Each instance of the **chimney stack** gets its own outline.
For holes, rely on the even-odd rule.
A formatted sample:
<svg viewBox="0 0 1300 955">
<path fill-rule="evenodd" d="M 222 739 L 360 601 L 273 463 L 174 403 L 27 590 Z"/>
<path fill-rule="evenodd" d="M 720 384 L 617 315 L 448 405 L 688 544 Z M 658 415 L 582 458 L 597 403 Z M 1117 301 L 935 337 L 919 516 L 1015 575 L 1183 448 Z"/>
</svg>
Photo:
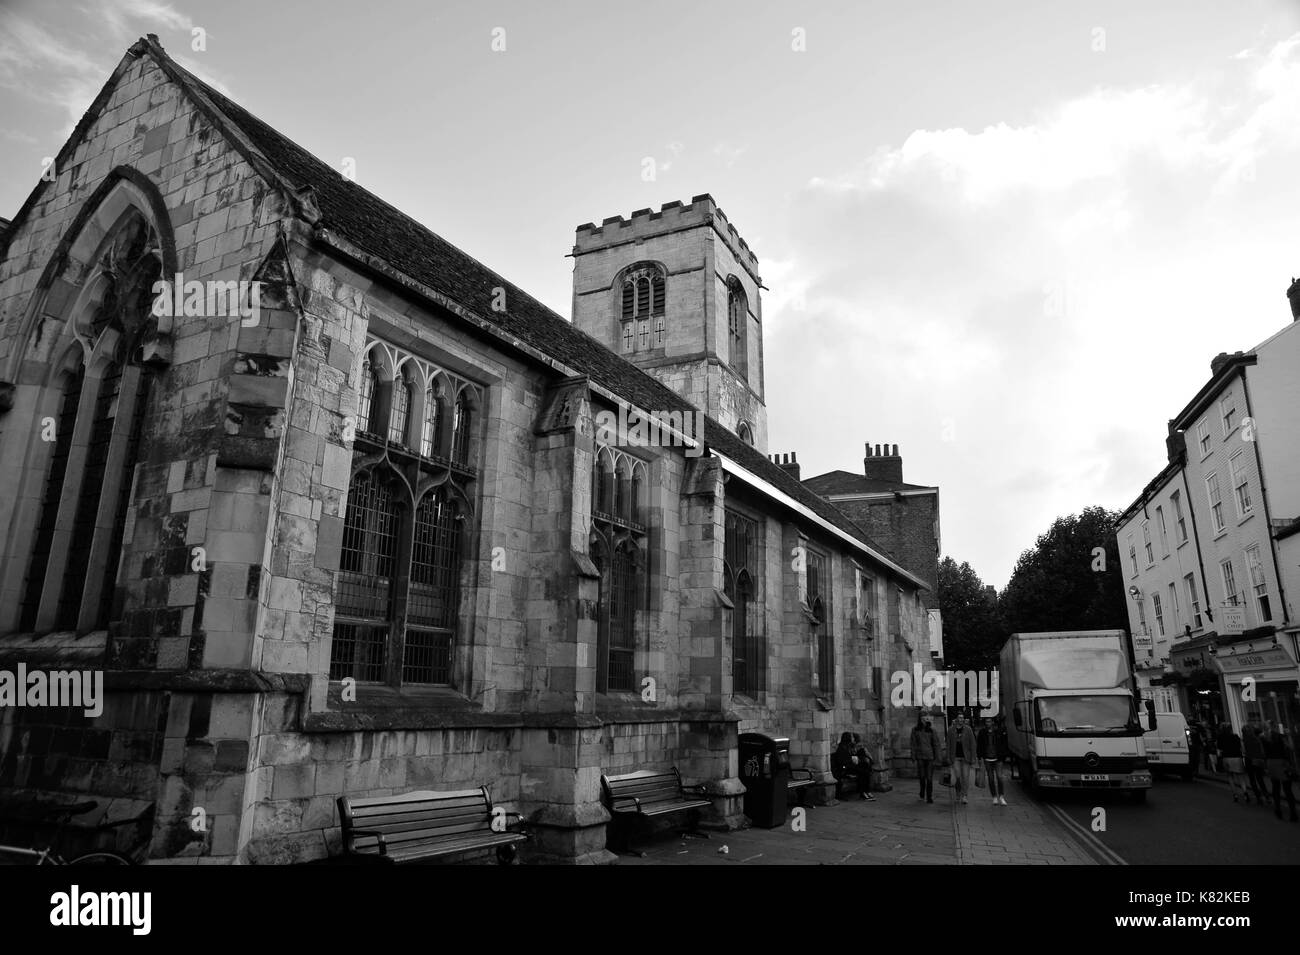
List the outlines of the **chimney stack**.
<svg viewBox="0 0 1300 955">
<path fill-rule="evenodd" d="M 901 458 L 899 454 L 898 445 L 875 445 L 874 454 L 871 443 L 867 443 L 864 461 L 864 473 L 867 478 L 898 483 L 903 483 Z"/>
<path fill-rule="evenodd" d="M 1242 351 L 1239 350 L 1231 354 L 1225 352 L 1221 352 L 1212 359 L 1211 364 L 1212 377 L 1217 376 L 1222 368 L 1230 361 L 1243 355 Z"/>
<path fill-rule="evenodd" d="M 1290 304 L 1293 320 L 1300 320 L 1300 282 L 1293 277 L 1292 283 L 1288 289 L 1287 294 Z"/>
<path fill-rule="evenodd" d="M 771 454 L 771 460 L 789 474 L 797 481 L 801 481 L 800 472 L 800 466 L 797 461 L 797 453 L 793 452 L 786 454 Z"/>
<path fill-rule="evenodd" d="M 1167 460 L 1173 463 L 1185 457 L 1186 451 L 1185 434 L 1174 427 L 1174 422 L 1171 418 L 1168 423 L 1168 434 L 1166 438 Z"/>
</svg>

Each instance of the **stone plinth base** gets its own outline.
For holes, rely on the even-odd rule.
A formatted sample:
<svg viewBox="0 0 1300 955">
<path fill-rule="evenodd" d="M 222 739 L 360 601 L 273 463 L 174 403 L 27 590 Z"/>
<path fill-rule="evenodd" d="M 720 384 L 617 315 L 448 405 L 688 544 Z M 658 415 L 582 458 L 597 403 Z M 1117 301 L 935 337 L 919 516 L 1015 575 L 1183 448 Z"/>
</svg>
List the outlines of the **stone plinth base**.
<svg viewBox="0 0 1300 955">
<path fill-rule="evenodd" d="M 706 795 L 712 803 L 711 808 L 701 809 L 700 829 L 718 831 L 728 831 L 744 827 L 747 821 L 743 811 L 743 799 L 745 788 L 739 777 L 711 781 L 705 784 Z"/>
<path fill-rule="evenodd" d="M 609 813 L 599 803 L 583 806 L 556 806 L 544 808 L 533 814 L 527 823 L 533 838 L 520 846 L 520 860 L 525 863 L 544 864 L 613 864 L 618 858 L 606 848 Z"/>
</svg>

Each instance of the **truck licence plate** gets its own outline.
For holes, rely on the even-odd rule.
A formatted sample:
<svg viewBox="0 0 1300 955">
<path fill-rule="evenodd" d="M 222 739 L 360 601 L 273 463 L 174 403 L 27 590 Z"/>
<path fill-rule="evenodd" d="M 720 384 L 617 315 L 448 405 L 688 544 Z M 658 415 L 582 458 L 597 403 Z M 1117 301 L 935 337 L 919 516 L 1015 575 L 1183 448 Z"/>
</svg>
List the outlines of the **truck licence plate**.
<svg viewBox="0 0 1300 955">
<path fill-rule="evenodd" d="M 1159 761 L 1161 758 L 1160 754 L 1154 753 L 1149 753 L 1147 758 L 1151 761 Z"/>
<path fill-rule="evenodd" d="M 1083 782 L 1109 782 L 1109 775 L 1103 774 L 1085 774 L 1081 776 Z"/>
</svg>

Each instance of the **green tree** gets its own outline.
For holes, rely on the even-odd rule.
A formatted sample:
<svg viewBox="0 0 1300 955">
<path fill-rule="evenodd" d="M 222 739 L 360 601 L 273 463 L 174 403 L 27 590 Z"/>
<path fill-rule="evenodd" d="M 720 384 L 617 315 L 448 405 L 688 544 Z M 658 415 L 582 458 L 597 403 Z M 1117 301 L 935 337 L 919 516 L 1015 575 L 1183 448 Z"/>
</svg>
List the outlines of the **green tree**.
<svg viewBox="0 0 1300 955">
<path fill-rule="evenodd" d="M 953 669 L 970 670 L 990 669 L 996 667 L 1000 648 L 1006 636 L 1000 620 L 995 592 L 984 584 L 968 562 L 958 563 L 950 557 L 944 557 L 939 566 L 936 592 L 942 616 L 945 665 Z"/>
<path fill-rule="evenodd" d="M 1029 632 L 1063 630 L 1128 629 L 1125 588 L 1115 531 L 1119 514 L 1100 507 L 1088 507 L 1080 513 L 1057 518 L 1046 533 L 1039 536 L 1034 547 L 1022 553 L 998 604 L 1008 632 Z"/>
</svg>

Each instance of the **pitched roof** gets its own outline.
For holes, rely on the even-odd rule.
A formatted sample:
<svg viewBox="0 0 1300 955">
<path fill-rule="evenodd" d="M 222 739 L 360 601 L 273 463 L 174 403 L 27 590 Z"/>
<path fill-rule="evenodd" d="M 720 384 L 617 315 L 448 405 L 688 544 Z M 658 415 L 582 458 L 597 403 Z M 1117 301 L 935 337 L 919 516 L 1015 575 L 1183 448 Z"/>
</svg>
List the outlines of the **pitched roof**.
<svg viewBox="0 0 1300 955">
<path fill-rule="evenodd" d="M 403 275 L 451 299 L 470 312 L 480 327 L 492 326 L 511 339 L 557 361 L 641 409 L 661 413 L 696 410 L 693 405 L 468 254 L 348 178 L 175 63 L 152 35 L 134 44 L 128 57 L 148 53 L 164 72 L 201 104 L 205 97 L 221 115 L 213 118 L 222 128 L 235 127 L 231 143 L 255 166 L 300 191 L 308 187 L 321 218 L 315 223 L 317 235 L 334 234 Z M 862 528 L 713 419 L 705 417 L 704 443 L 730 458 L 878 554 L 889 556 Z M 505 312 L 493 309 L 498 287 L 505 289 Z M 89 112 L 77 129 L 88 128 Z"/>
<path fill-rule="evenodd" d="M 937 487 L 869 478 L 864 475 L 842 470 L 836 470 L 804 480 L 803 484 L 816 494 L 825 495 L 888 493 L 898 491 L 936 491 Z"/>
</svg>

